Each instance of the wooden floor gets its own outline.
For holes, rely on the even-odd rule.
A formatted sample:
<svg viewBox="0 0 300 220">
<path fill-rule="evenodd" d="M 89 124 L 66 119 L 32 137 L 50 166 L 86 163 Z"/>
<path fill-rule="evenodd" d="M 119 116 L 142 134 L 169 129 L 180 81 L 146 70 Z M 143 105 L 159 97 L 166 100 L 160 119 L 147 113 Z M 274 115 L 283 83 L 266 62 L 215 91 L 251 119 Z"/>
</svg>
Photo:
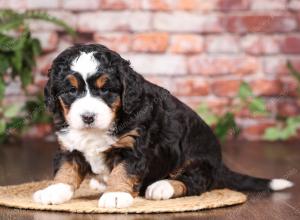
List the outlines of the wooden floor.
<svg viewBox="0 0 300 220">
<path fill-rule="evenodd" d="M 87 214 L 83 215 L 79 214 L 60 213 L 19 210 L 0 207 L 0 219 L 9 220 L 17 219 L 28 220 L 34 219 L 37 220 L 69 220 L 86 219 L 90 220 L 97 219 L 113 220 L 130 219 L 142 220 L 143 219 L 174 219 L 178 220 L 189 219 L 270 219 L 286 220 L 300 219 L 300 143 L 295 142 L 283 143 L 261 143 L 236 142 L 225 144 L 223 156 L 228 166 L 237 171 L 243 172 L 252 175 L 271 178 L 287 178 L 293 181 L 296 185 L 292 189 L 267 195 L 261 193 L 249 194 L 249 199 L 246 204 L 232 207 L 197 212 L 165 214 L 143 215 L 115 215 Z M 36 141 L 24 143 L 24 146 L 18 145 L 0 146 L 0 185 L 14 184 L 45 179 L 49 179 L 52 173 L 51 160 L 57 144 L 45 143 Z"/>
</svg>

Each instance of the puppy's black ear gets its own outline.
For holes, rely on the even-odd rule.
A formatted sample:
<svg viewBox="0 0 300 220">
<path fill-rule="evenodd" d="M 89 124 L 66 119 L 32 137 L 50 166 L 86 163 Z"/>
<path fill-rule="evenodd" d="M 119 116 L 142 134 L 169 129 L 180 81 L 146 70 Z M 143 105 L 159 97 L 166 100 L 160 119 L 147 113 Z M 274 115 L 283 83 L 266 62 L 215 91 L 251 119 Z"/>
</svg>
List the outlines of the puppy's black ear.
<svg viewBox="0 0 300 220">
<path fill-rule="evenodd" d="M 142 85 L 144 80 L 142 76 L 137 73 L 130 67 L 129 63 L 128 63 L 123 66 L 119 67 L 120 77 L 123 89 L 122 94 L 122 107 L 124 112 L 128 114 L 132 113 L 133 111 L 141 105 L 142 96 L 143 92 L 143 85 Z"/>
<path fill-rule="evenodd" d="M 53 81 L 51 71 L 51 69 L 50 68 L 48 75 L 49 77 L 46 85 L 44 89 L 45 104 L 48 110 L 49 111 L 53 113 L 55 110 L 55 104 L 56 100 L 55 99 L 55 95 L 53 93 Z"/>
</svg>

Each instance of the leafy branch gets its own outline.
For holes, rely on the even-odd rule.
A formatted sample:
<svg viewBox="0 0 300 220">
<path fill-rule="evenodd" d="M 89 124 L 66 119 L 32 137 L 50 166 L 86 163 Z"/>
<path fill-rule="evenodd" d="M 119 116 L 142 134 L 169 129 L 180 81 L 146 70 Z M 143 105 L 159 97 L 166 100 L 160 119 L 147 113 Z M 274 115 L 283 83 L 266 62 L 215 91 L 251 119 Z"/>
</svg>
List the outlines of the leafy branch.
<svg viewBox="0 0 300 220">
<path fill-rule="evenodd" d="M 253 92 L 249 84 L 245 82 L 242 82 L 239 89 L 237 96 L 235 97 L 237 100 L 237 104 L 233 105 L 231 110 L 226 111 L 223 115 L 219 115 L 212 113 L 206 104 L 202 104 L 198 107 L 197 112 L 209 125 L 213 127 L 216 135 L 223 142 L 227 137 L 232 135 L 235 137 L 239 135 L 241 130 L 236 121 L 235 115 L 243 109 L 248 109 L 252 114 L 257 116 L 262 115 L 267 115 L 268 113 L 266 109 L 266 104 L 264 99 L 260 97 L 256 97 Z"/>
<path fill-rule="evenodd" d="M 16 12 L 12 10 L 0 10 L 0 117 L 0 142 L 6 140 L 11 136 L 18 136 L 30 125 L 49 122 L 49 116 L 45 114 L 43 100 L 41 95 L 31 98 L 27 97 L 28 101 L 24 104 L 15 103 L 4 107 L 3 101 L 5 97 L 5 91 L 8 81 L 20 79 L 23 91 L 27 96 L 27 86 L 33 82 L 33 76 L 32 71 L 36 64 L 36 58 L 40 55 L 42 51 L 40 43 L 38 39 L 32 38 L 29 28 L 29 22 L 32 20 L 40 20 L 52 23 L 61 27 L 70 35 L 75 36 L 75 31 L 63 21 L 47 14 L 48 13 L 37 11 L 26 11 L 22 13 Z"/>
</svg>

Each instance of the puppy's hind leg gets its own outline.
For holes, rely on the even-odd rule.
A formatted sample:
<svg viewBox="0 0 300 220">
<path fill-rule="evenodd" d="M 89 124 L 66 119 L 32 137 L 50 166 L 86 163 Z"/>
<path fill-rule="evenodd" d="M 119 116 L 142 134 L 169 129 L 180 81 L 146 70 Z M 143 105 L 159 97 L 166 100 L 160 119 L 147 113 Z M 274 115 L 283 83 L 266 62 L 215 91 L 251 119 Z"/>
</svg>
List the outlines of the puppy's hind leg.
<svg viewBox="0 0 300 220">
<path fill-rule="evenodd" d="M 170 179 L 162 180 L 155 182 L 147 187 L 145 195 L 147 199 L 160 200 L 168 199 L 178 197 L 186 196 L 199 195 L 207 190 L 211 189 L 213 182 L 213 168 L 208 162 L 200 160 L 194 160 L 186 163 L 174 173 L 170 174 Z"/>
<path fill-rule="evenodd" d="M 153 183 L 147 187 L 145 194 L 146 199 L 157 200 L 164 200 L 172 198 L 180 197 L 185 195 L 187 190 L 185 185 L 183 182 L 176 180 L 164 179 L 166 180 L 160 180 Z"/>
</svg>

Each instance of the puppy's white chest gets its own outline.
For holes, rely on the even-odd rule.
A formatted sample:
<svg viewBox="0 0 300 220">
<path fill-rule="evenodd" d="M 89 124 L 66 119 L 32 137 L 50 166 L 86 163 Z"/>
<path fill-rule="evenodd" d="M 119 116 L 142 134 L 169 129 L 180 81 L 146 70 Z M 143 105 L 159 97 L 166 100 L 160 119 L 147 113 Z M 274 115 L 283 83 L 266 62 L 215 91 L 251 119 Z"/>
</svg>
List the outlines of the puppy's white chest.
<svg viewBox="0 0 300 220">
<path fill-rule="evenodd" d="M 70 151 L 77 150 L 83 153 L 84 156 L 89 163 L 93 172 L 96 174 L 107 174 L 108 170 L 107 166 L 104 160 L 104 156 L 102 152 L 108 149 L 110 145 L 116 142 L 115 138 L 107 133 L 96 130 L 90 130 L 84 131 L 78 130 L 74 130 L 70 129 L 72 130 L 67 130 L 63 133 L 57 133 L 59 140 L 66 149 Z"/>
</svg>

